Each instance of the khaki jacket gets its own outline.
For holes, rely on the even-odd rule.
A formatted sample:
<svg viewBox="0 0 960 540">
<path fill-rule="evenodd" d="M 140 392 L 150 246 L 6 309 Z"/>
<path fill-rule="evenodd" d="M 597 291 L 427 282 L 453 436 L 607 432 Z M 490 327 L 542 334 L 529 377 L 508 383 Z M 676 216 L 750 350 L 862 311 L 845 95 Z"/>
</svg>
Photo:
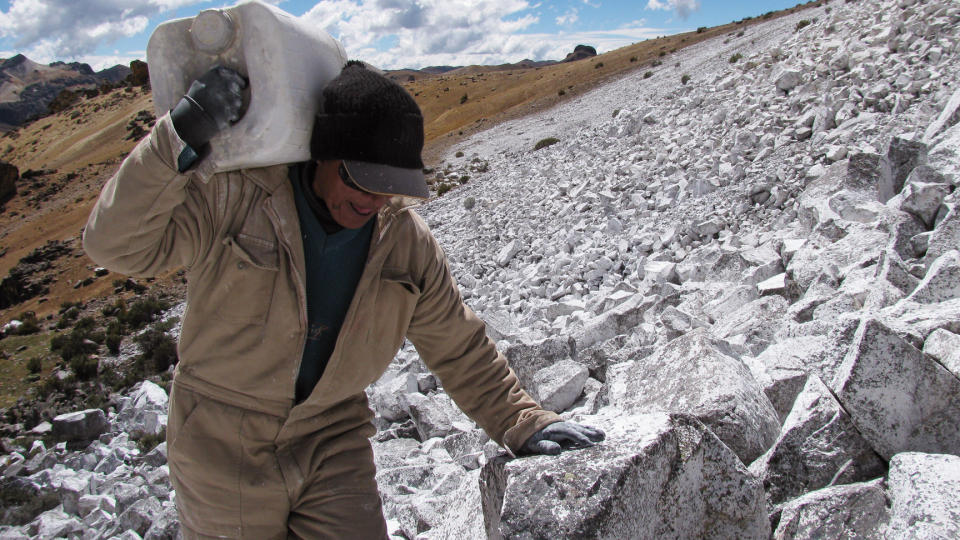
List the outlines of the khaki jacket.
<svg viewBox="0 0 960 540">
<path fill-rule="evenodd" d="M 303 352 L 307 324 L 304 256 L 297 213 L 287 165 L 211 174 L 201 168 L 184 175 L 176 173 L 176 157 L 183 146 L 166 114 L 125 160 L 117 173 L 107 182 L 89 218 L 82 241 L 91 259 L 123 275 L 148 276 L 181 266 L 187 269 L 188 289 L 175 383 L 216 400 L 287 419 L 276 442 L 293 441 L 342 420 L 346 413 L 359 423 L 371 419 L 363 389 L 380 377 L 407 336 L 453 400 L 496 441 L 516 451 L 531 434 L 560 418 L 540 408 L 521 388 L 516 377 L 485 332 L 485 326 L 463 302 L 442 251 L 423 220 L 413 210 L 392 202 L 379 213 L 367 261 L 325 372 L 308 399 L 294 407 L 294 386 Z"/>
</svg>

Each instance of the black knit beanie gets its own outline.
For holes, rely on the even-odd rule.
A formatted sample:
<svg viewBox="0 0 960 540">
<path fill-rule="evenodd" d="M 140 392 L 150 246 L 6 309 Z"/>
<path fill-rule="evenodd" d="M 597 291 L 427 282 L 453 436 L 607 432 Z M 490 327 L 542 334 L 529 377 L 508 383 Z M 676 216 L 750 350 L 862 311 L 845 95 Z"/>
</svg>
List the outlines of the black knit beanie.
<svg viewBox="0 0 960 540">
<path fill-rule="evenodd" d="M 319 113 L 316 117 L 311 142 L 311 156 L 316 160 L 339 159 L 386 165 L 406 169 L 423 169 L 421 154 L 424 141 L 423 118 L 417 103 L 400 85 L 366 67 L 361 61 L 349 61 L 339 75 L 325 87 Z"/>
</svg>

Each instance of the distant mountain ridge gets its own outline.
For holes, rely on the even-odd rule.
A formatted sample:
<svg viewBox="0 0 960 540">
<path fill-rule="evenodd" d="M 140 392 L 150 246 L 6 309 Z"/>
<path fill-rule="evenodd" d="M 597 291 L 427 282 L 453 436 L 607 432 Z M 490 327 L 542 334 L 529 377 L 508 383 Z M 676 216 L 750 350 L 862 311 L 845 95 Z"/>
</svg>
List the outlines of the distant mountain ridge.
<svg viewBox="0 0 960 540">
<path fill-rule="evenodd" d="M 76 62 L 68 63 L 59 61 L 48 64 L 42 64 L 32 61 L 21 53 L 6 59 L 0 59 L 0 132 L 7 131 L 47 112 L 50 105 L 64 89 L 76 90 L 97 88 L 105 83 L 114 84 L 125 79 L 131 72 L 129 67 L 119 65 L 96 72 L 88 64 Z"/>
<path fill-rule="evenodd" d="M 597 56 L 597 52 L 594 47 L 580 44 L 576 46 L 573 52 L 567 54 L 563 60 L 543 60 L 539 61 L 528 59 L 524 59 L 518 62 L 495 65 L 448 66 L 430 66 L 419 69 L 408 68 L 397 70 L 386 70 L 386 75 L 394 80 L 404 82 L 411 81 L 424 76 L 432 76 L 449 74 L 453 75 L 468 74 L 479 70 L 484 72 L 497 71 L 505 71 L 523 69 L 538 68 L 566 62 L 581 60 Z"/>
</svg>

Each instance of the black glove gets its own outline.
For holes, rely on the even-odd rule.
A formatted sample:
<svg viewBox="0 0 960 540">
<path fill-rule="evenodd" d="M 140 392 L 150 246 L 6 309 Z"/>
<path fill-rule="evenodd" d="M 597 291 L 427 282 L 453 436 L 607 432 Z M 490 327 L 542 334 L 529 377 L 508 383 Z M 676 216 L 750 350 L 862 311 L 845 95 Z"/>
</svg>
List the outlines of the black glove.
<svg viewBox="0 0 960 540">
<path fill-rule="evenodd" d="M 247 81 L 237 71 L 221 66 L 215 66 L 192 83 L 186 95 L 182 98 L 171 112 L 171 119 L 177 135 L 195 151 L 199 152 L 218 132 L 239 119 L 242 106 L 242 91 L 247 85 Z"/>
<path fill-rule="evenodd" d="M 524 444 L 519 451 L 523 454 L 534 454 L 557 455 L 564 449 L 582 448 L 592 446 L 605 438 L 604 432 L 598 429 L 570 422 L 558 422 L 549 425 L 534 433 Z"/>
</svg>

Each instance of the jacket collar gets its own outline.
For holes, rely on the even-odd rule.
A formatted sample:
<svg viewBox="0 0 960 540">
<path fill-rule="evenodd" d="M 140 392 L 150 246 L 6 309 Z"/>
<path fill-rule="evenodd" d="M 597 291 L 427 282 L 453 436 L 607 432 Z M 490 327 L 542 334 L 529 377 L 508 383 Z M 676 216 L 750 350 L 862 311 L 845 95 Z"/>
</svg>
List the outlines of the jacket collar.
<svg viewBox="0 0 960 540">
<path fill-rule="evenodd" d="M 272 196 L 279 190 L 286 188 L 289 201 L 292 205 L 293 198 L 292 189 L 288 182 L 289 165 L 276 165 L 268 167 L 248 169 L 243 169 L 239 172 Z M 379 211 L 373 240 L 378 243 L 382 240 L 397 217 L 420 203 L 418 199 L 400 196 L 390 198 L 386 205 Z"/>
</svg>

